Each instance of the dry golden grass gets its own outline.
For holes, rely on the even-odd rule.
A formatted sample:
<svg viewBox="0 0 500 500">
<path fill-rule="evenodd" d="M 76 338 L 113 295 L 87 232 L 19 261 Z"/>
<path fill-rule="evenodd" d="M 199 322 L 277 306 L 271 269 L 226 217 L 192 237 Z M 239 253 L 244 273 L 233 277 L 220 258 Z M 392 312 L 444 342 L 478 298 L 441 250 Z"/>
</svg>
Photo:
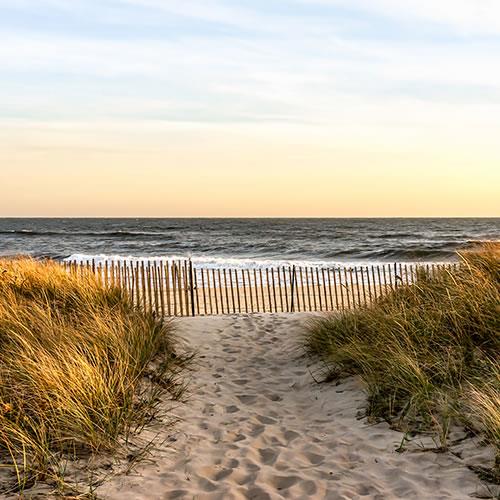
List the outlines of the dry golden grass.
<svg viewBox="0 0 500 500">
<path fill-rule="evenodd" d="M 18 487 L 37 479 L 56 475 L 59 461 L 63 455 L 79 455 L 113 450 L 123 437 L 147 422 L 160 392 L 169 389 L 176 398 L 178 389 L 174 381 L 180 365 L 173 351 L 171 326 L 134 308 L 121 290 L 114 288 L 105 289 L 90 275 L 70 274 L 53 262 L 38 262 L 28 259 L 0 260 L 0 451 L 17 475 Z M 145 383 L 146 375 L 162 384 Z"/>
<path fill-rule="evenodd" d="M 415 430 L 434 429 L 441 439 L 441 446 L 445 447 L 450 423 L 458 420 L 475 430 L 482 431 L 500 451 L 500 370 L 499 366 L 500 338 L 500 245 L 490 244 L 477 251 L 461 253 L 461 264 L 456 271 L 442 270 L 434 279 L 422 272 L 416 285 L 403 286 L 366 308 L 340 313 L 316 320 L 310 324 L 305 343 L 310 353 L 321 356 L 335 374 L 350 373 L 360 374 L 369 389 L 369 413 L 387 419 L 403 428 Z"/>
</svg>

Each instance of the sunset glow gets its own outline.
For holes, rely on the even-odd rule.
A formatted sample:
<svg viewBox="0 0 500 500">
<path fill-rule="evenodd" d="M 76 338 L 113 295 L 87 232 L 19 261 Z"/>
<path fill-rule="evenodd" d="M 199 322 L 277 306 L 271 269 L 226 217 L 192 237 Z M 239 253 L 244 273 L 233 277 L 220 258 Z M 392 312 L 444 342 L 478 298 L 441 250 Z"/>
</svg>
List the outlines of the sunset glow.
<svg viewBox="0 0 500 500">
<path fill-rule="evenodd" d="M 37 2 L 0 0 L 0 111 L 0 215 L 9 216 L 497 216 L 500 179 L 500 4 L 492 0 L 431 1 L 339 0 L 226 2 L 222 0 L 177 2 L 150 0 L 61 1 L 41 0 Z"/>
</svg>

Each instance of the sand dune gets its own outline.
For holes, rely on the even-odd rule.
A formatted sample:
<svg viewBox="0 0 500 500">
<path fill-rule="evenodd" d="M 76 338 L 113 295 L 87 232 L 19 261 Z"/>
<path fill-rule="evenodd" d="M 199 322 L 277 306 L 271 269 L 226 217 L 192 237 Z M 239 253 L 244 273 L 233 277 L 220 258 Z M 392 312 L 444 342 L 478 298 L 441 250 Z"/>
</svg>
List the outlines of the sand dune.
<svg viewBox="0 0 500 500">
<path fill-rule="evenodd" d="M 464 460 L 450 453 L 419 452 L 417 442 L 410 443 L 409 450 L 402 453 L 395 452 L 402 439 L 402 434 L 391 430 L 386 423 L 371 424 L 362 416 L 366 398 L 359 381 L 352 377 L 339 384 L 316 384 L 310 374 L 319 368 L 308 364 L 298 347 L 305 315 L 268 314 L 234 317 L 186 318 L 178 321 L 179 331 L 188 348 L 196 348 L 199 352 L 188 401 L 175 410 L 181 421 L 170 433 L 166 430 L 151 454 L 150 459 L 140 464 L 132 475 L 115 477 L 98 489 L 97 494 L 109 499 L 165 499 L 182 498 L 219 499 L 314 498 L 343 499 L 367 498 L 374 499 L 458 499 L 485 494 L 479 478 L 465 466 Z M 472 449 L 476 463 L 491 457 L 491 451 L 467 440 L 462 449 Z"/>
</svg>

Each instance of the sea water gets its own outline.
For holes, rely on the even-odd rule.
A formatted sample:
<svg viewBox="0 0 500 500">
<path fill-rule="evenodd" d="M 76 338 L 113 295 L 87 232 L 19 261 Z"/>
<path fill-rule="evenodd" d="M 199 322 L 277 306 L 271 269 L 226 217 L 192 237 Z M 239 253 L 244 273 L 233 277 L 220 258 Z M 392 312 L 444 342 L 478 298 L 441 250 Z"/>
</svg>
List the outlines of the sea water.
<svg viewBox="0 0 500 500">
<path fill-rule="evenodd" d="M 180 219 L 162 218 L 0 218 L 0 255 L 13 255 L 26 254 L 36 257 L 48 257 L 56 259 L 89 260 L 150 258 L 158 260 L 191 258 L 198 267 L 214 268 L 221 267 L 247 268 L 280 265 L 308 265 L 312 266 L 357 265 L 393 262 L 446 262 L 455 260 L 457 250 L 471 247 L 480 242 L 500 240 L 500 218 L 494 218 L 313 218 L 255 218 L 251 219 L 199 218 Z"/>
</svg>

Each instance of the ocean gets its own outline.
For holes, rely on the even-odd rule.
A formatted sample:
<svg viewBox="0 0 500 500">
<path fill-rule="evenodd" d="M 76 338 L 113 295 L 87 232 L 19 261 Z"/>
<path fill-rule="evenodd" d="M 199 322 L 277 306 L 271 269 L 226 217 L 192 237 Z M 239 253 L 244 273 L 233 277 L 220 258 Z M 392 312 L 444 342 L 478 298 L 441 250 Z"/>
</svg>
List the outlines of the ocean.
<svg viewBox="0 0 500 500">
<path fill-rule="evenodd" d="M 0 220 L 0 256 L 26 254 L 38 258 L 48 257 L 59 260 L 67 259 L 76 260 L 122 258 L 180 259 L 191 258 L 198 267 L 215 268 L 224 266 L 238 268 L 296 264 L 316 266 L 357 265 L 393 262 L 447 262 L 455 260 L 455 251 L 471 247 L 479 242 L 500 240 L 500 218 L 438 218 L 434 219 L 400 218 L 313 218 L 257 218 L 251 219 L 203 218 L 4 218 Z"/>
</svg>

